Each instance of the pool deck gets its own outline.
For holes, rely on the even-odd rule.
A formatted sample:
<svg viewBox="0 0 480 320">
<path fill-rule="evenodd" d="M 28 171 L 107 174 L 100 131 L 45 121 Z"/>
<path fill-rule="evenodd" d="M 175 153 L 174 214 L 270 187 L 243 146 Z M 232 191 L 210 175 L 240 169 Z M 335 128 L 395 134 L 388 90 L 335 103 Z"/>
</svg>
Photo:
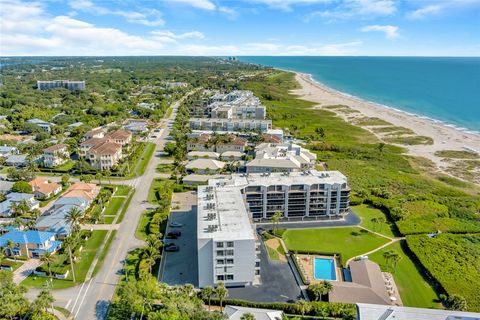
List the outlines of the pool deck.
<svg viewBox="0 0 480 320">
<path fill-rule="evenodd" d="M 307 280 L 312 284 L 319 283 L 323 281 L 323 279 L 315 279 L 314 274 L 314 259 L 316 258 L 333 259 L 335 263 L 336 280 L 332 280 L 324 279 L 330 281 L 343 281 L 342 273 L 341 268 L 337 260 L 332 256 L 320 255 L 316 255 L 296 254 L 297 260 L 299 265 L 302 270 L 301 271 Z"/>
</svg>

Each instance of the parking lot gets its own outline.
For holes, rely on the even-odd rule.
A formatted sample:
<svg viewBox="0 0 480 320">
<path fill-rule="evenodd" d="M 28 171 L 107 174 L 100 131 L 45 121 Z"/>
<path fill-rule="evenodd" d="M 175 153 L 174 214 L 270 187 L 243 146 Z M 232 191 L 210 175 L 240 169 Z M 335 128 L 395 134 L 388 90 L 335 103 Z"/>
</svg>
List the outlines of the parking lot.
<svg viewBox="0 0 480 320">
<path fill-rule="evenodd" d="M 197 226 L 196 217 L 196 206 L 191 205 L 194 198 L 196 203 L 196 198 L 190 194 L 180 195 L 182 198 L 182 207 L 178 210 L 172 210 L 169 221 L 166 233 L 167 234 L 173 230 L 177 230 L 181 232 L 181 236 L 177 239 L 165 239 L 165 243 L 173 243 L 181 249 L 177 252 L 164 252 L 162 262 L 162 267 L 159 274 L 159 281 L 164 282 L 170 285 L 181 285 L 189 283 L 198 286 L 198 267 L 196 230 Z M 170 227 L 171 222 L 181 223 L 184 226 L 174 228 Z"/>
</svg>

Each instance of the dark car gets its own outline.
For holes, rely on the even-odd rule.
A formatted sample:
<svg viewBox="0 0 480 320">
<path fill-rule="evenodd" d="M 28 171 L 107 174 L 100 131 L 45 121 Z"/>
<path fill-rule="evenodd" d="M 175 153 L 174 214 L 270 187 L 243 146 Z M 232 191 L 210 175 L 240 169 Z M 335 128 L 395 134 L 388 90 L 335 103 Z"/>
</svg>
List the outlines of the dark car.
<svg viewBox="0 0 480 320">
<path fill-rule="evenodd" d="M 164 249 L 167 252 L 175 252 L 180 250 L 179 246 L 173 244 L 169 244 L 165 246 Z"/>
<path fill-rule="evenodd" d="M 167 238 L 174 239 L 175 239 L 181 236 L 181 232 L 176 230 L 174 231 L 172 231 L 167 234 Z"/>
</svg>

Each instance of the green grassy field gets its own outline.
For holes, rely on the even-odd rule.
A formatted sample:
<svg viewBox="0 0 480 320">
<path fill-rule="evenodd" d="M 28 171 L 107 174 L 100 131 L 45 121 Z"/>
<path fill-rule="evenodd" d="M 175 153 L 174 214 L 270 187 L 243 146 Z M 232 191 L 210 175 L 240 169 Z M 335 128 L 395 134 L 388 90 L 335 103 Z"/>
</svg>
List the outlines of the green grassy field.
<svg viewBox="0 0 480 320">
<path fill-rule="evenodd" d="M 143 213 L 142 214 L 136 230 L 135 233 L 135 237 L 140 240 L 145 240 L 147 236 L 148 229 L 148 225 L 154 213 L 151 211 L 147 211 Z"/>
<path fill-rule="evenodd" d="M 93 276 L 95 276 L 98 271 L 103 263 L 104 259 L 110 248 L 112 242 L 116 235 L 117 231 L 118 230 L 113 230 L 108 238 L 105 243 L 105 246 L 98 260 L 93 272 Z"/>
<path fill-rule="evenodd" d="M 115 194 L 113 195 L 118 196 L 127 196 L 131 188 L 130 186 L 122 185 L 117 185 L 116 188 L 117 188 Z"/>
<path fill-rule="evenodd" d="M 162 193 L 166 190 L 173 187 L 174 182 L 170 180 L 154 179 L 150 187 L 149 192 L 147 199 L 148 203 L 157 204 L 156 191 L 158 191 Z"/>
<path fill-rule="evenodd" d="M 267 245 L 265 245 L 267 251 L 268 257 L 272 260 L 279 261 L 280 259 L 279 253 L 275 250 Z"/>
<path fill-rule="evenodd" d="M 283 238 L 288 250 L 293 251 L 308 251 L 329 254 L 341 254 L 342 265 L 350 258 L 363 254 L 380 246 L 388 242 L 388 239 L 379 236 L 357 227 L 333 228 L 309 229 L 289 229 L 284 232 Z"/>
<path fill-rule="evenodd" d="M 404 251 L 401 244 L 397 242 L 369 255 L 369 259 L 379 264 L 383 272 L 384 270 L 392 273 L 398 288 L 404 305 L 411 307 L 438 308 L 442 306 L 437 301 L 437 296 L 431 285 L 423 278 L 419 270 L 422 266 L 417 266 Z M 397 264 L 395 270 L 387 270 L 386 266 L 386 262 L 382 255 L 384 252 L 389 250 L 393 250 L 399 253 L 402 258 Z"/>
<path fill-rule="evenodd" d="M 363 205 L 355 206 L 351 207 L 354 213 L 356 213 L 361 219 L 361 226 L 389 237 L 394 237 L 395 235 L 394 233 L 395 227 L 392 223 L 388 222 L 386 214 L 380 210 L 365 204 L 361 204 Z M 375 224 L 370 220 L 373 218 L 381 218 L 385 219 L 385 222 L 380 224 Z"/>
<path fill-rule="evenodd" d="M 91 264 L 107 233 L 107 230 L 94 230 L 91 237 L 87 241 L 84 248 L 81 253 L 80 258 L 77 262 L 74 267 L 76 278 L 76 283 L 73 282 L 71 272 L 65 280 L 59 279 L 53 279 L 51 283 L 51 289 L 59 289 L 71 287 L 85 281 L 86 275 Z M 42 288 L 48 280 L 49 278 L 31 275 L 22 282 L 22 284 L 30 288 Z"/>
<path fill-rule="evenodd" d="M 133 189 L 132 191 L 128 197 L 126 198 L 124 206 L 117 219 L 117 223 L 121 223 L 122 222 L 126 212 L 129 206 L 131 201 L 134 194 L 134 193 Z"/>
<path fill-rule="evenodd" d="M 147 143 L 145 150 L 143 154 L 143 157 L 140 158 L 139 162 L 137 162 L 136 167 L 136 174 L 140 176 L 144 174 L 147 166 L 155 150 L 155 144 L 153 143 Z"/>
</svg>

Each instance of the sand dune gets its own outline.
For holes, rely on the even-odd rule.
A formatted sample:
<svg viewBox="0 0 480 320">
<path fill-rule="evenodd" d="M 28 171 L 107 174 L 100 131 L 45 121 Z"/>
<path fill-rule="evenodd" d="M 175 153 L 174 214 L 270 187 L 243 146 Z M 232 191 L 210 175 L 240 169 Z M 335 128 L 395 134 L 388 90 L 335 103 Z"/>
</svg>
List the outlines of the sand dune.
<svg viewBox="0 0 480 320">
<path fill-rule="evenodd" d="M 429 159 L 433 161 L 441 171 L 448 174 L 452 174 L 449 169 L 449 164 L 441 158 L 435 155 L 435 151 L 446 150 L 459 150 L 466 151 L 467 149 L 480 151 L 480 135 L 464 132 L 454 127 L 443 124 L 430 119 L 424 118 L 414 115 L 405 113 L 353 97 L 341 93 L 314 81 L 307 74 L 297 73 L 296 78 L 302 88 L 294 91 L 294 93 L 300 95 L 303 99 L 318 103 L 318 107 L 333 105 L 345 105 L 360 112 L 352 115 L 333 110 L 344 119 L 349 122 L 354 122 L 359 116 L 364 117 L 375 117 L 386 121 L 394 125 L 410 129 L 418 135 L 433 138 L 433 145 L 401 145 L 408 149 L 408 153 L 415 156 L 421 156 Z M 371 130 L 372 128 L 367 126 L 366 128 L 373 132 L 376 136 L 382 139 L 382 135 Z"/>
</svg>

